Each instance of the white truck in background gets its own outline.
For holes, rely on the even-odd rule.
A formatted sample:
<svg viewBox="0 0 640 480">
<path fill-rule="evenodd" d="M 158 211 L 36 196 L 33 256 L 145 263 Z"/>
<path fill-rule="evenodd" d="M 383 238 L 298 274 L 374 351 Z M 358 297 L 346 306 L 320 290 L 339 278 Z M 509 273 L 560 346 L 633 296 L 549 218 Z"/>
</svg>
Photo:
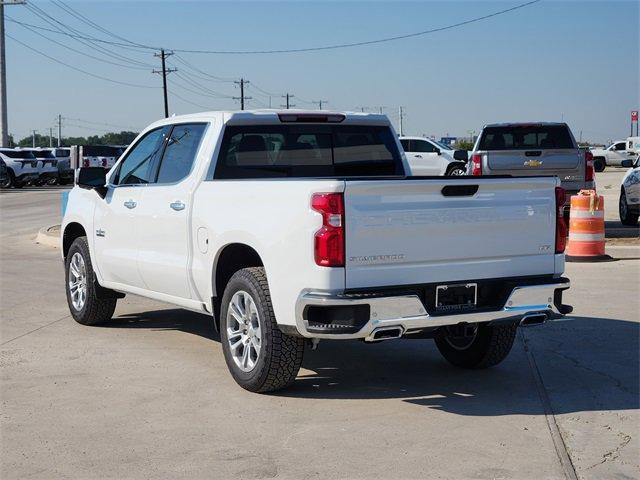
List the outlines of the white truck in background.
<svg viewBox="0 0 640 480">
<path fill-rule="evenodd" d="M 637 137 L 629 137 L 625 140 L 619 140 L 612 143 L 609 147 L 602 149 L 590 149 L 593 156 L 593 160 L 596 171 L 602 171 L 608 166 L 616 166 L 621 167 L 624 160 L 629 160 L 633 163 L 638 156 L 640 149 L 640 142 Z"/>
<path fill-rule="evenodd" d="M 499 364 L 510 352 L 518 325 L 540 324 L 572 311 L 561 299 L 570 282 L 563 276 L 566 229 L 561 212 L 565 197 L 556 177 L 505 178 L 459 176 L 425 180 L 408 176 L 409 168 L 395 133 L 386 115 L 272 110 L 266 111 L 212 112 L 173 117 L 156 122 L 142 132 L 107 175 L 103 168 L 80 168 L 76 187 L 71 190 L 62 226 L 67 299 L 73 319 L 87 326 L 110 321 L 118 299 L 129 292 L 211 315 L 220 333 L 225 360 L 234 379 L 245 389 L 257 392 L 273 391 L 292 384 L 301 365 L 306 344 L 324 340 L 360 339 L 370 343 L 397 338 L 433 338 L 445 359 L 463 368 L 481 368 Z"/>
</svg>

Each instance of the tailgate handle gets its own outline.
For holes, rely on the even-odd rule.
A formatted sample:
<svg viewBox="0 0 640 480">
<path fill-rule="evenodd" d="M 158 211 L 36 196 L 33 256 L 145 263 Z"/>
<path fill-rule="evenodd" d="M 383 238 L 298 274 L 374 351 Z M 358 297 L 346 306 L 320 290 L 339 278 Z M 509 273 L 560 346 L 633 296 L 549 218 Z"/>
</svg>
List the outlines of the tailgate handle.
<svg viewBox="0 0 640 480">
<path fill-rule="evenodd" d="M 541 156 L 542 152 L 540 151 L 526 151 L 525 154 L 525 156 L 530 157 L 534 157 Z"/>
<path fill-rule="evenodd" d="M 447 197 L 456 196 L 472 196 L 478 191 L 479 185 L 447 185 L 442 188 L 441 192 L 443 196 Z"/>
</svg>

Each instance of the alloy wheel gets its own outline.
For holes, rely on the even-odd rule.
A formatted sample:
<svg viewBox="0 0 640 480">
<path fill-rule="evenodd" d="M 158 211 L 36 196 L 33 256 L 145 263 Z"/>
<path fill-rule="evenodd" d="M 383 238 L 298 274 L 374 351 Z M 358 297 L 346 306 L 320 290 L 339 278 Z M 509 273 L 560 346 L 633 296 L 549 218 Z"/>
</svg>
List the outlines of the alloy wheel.
<svg viewBox="0 0 640 480">
<path fill-rule="evenodd" d="M 261 329 L 261 322 L 256 305 L 250 294 L 245 291 L 240 290 L 233 295 L 229 304 L 226 321 L 227 339 L 231 354 L 235 364 L 244 372 L 249 372 L 256 366 L 260 353 L 262 344 Z"/>
</svg>

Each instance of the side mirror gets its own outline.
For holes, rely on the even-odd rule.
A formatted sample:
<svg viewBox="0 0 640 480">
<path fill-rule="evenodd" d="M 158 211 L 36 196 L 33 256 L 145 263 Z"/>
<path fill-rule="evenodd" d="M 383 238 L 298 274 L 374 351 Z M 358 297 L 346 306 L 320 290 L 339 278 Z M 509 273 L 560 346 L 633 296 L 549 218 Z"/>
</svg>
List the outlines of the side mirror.
<svg viewBox="0 0 640 480">
<path fill-rule="evenodd" d="M 81 167 L 78 171 L 76 184 L 81 188 L 95 190 L 103 199 L 107 191 L 106 184 L 106 172 L 104 168 L 100 167 Z"/>
<path fill-rule="evenodd" d="M 441 150 L 439 148 L 435 148 L 435 152 L 437 155 L 441 155 Z"/>
<path fill-rule="evenodd" d="M 630 159 L 629 159 L 622 160 L 621 165 L 621 166 L 625 168 L 629 168 L 633 167 L 634 162 Z"/>
<path fill-rule="evenodd" d="M 467 162 L 468 160 L 468 154 L 466 150 L 455 150 L 453 154 L 453 157 L 455 160 Z"/>
</svg>

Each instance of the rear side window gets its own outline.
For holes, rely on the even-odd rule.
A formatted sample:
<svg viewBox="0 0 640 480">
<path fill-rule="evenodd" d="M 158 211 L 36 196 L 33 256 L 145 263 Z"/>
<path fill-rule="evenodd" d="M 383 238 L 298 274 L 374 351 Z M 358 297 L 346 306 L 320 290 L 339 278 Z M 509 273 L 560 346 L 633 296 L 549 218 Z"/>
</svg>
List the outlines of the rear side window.
<svg viewBox="0 0 640 480">
<path fill-rule="evenodd" d="M 396 141 L 389 128 L 380 126 L 320 125 L 248 125 L 246 126 L 230 126 L 225 129 L 222 145 L 215 170 L 214 178 L 223 179 L 305 177 L 382 176 L 404 175 L 403 169 Z"/>
<path fill-rule="evenodd" d="M 182 124 L 174 127 L 167 142 L 161 162 L 158 174 L 157 183 L 174 183 L 179 181 L 186 177 L 190 172 L 201 141 L 205 128 L 205 124 Z"/>
<path fill-rule="evenodd" d="M 27 159 L 31 160 L 36 158 L 32 152 L 30 151 L 8 150 L 2 150 L 0 153 L 1 153 L 9 158 L 18 159 Z"/>
<path fill-rule="evenodd" d="M 525 150 L 558 149 L 575 149 L 571 136 L 567 127 L 562 125 L 535 125 L 533 126 L 512 126 L 488 127 L 483 130 L 479 148 L 481 150 Z"/>
</svg>

